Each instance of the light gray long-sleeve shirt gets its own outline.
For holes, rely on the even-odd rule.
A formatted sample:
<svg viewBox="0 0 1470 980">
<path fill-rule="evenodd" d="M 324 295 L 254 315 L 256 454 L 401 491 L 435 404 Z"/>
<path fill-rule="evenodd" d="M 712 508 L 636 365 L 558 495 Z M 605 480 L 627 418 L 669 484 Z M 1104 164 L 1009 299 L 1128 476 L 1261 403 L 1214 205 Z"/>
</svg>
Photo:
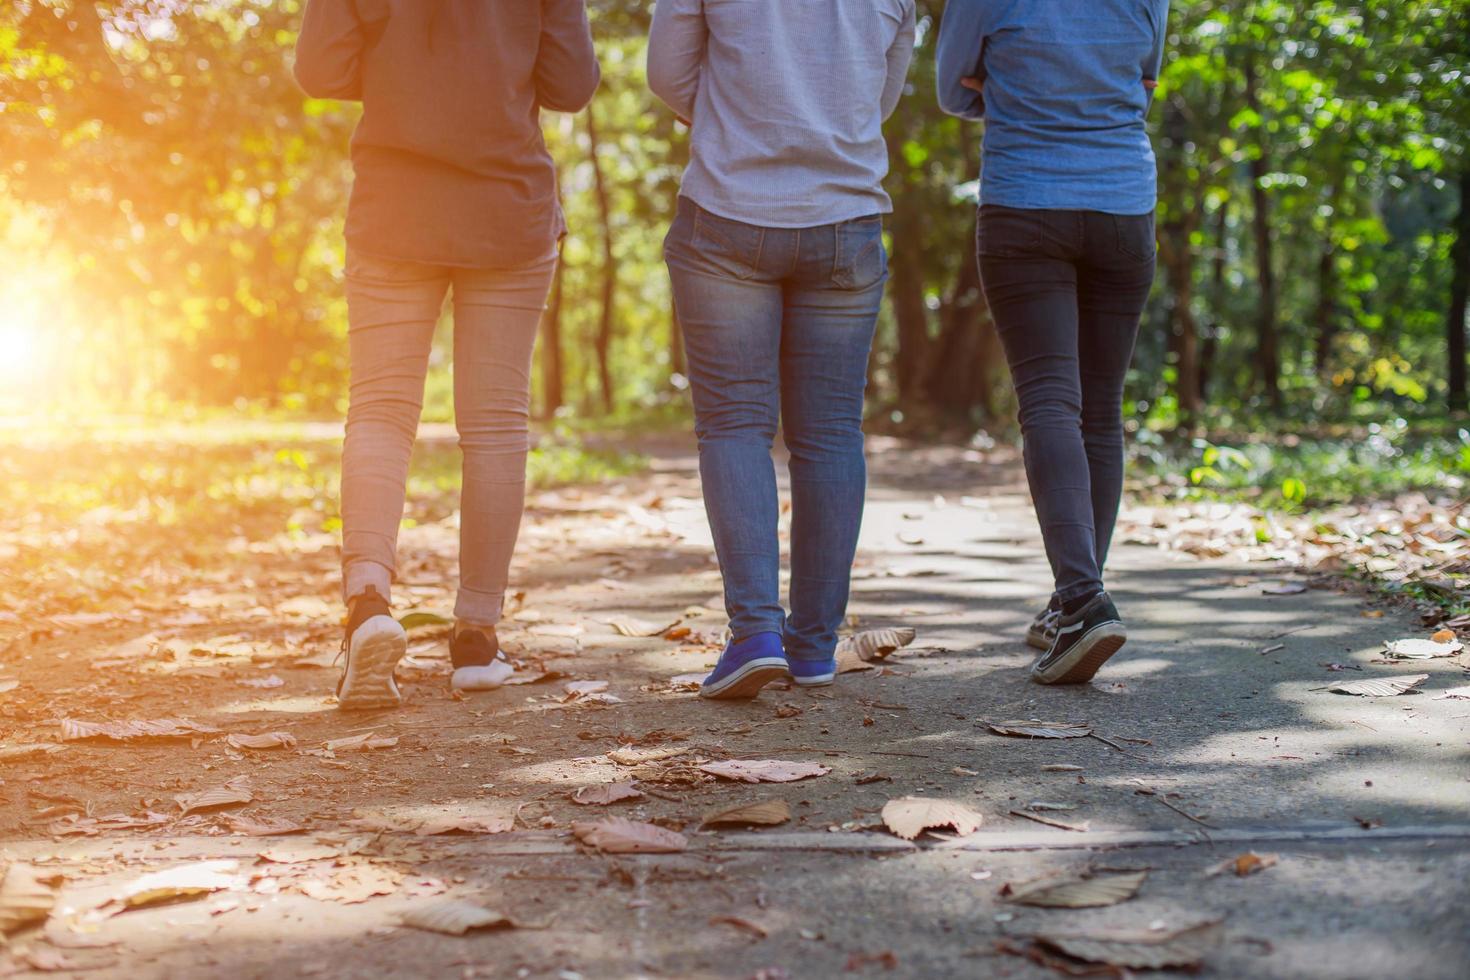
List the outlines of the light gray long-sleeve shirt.
<svg viewBox="0 0 1470 980">
<path fill-rule="evenodd" d="M 900 100 L 914 46 L 915 0 L 657 0 L 648 48 L 649 88 L 692 126 L 691 159 L 683 178 L 681 194 L 719 216 L 767 227 L 795 228 L 831 224 L 893 209 L 882 184 L 889 162 L 881 126 Z"/>
</svg>

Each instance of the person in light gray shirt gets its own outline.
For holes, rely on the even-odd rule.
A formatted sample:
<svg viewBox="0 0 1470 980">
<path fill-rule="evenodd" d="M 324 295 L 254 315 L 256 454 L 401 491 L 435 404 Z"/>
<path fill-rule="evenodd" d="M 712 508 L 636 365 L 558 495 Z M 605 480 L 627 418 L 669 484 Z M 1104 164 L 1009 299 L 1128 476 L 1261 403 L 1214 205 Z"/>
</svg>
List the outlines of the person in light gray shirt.
<svg viewBox="0 0 1470 980">
<path fill-rule="evenodd" d="M 692 127 L 691 156 L 664 251 L 688 360 L 703 493 L 722 574 L 732 639 L 700 690 L 705 698 L 748 698 L 787 673 L 803 687 L 834 682 L 836 631 L 844 619 L 866 487 L 862 422 L 868 361 L 887 274 L 881 214 L 892 209 L 882 186 L 888 158 L 881 125 L 900 99 L 914 43 L 915 0 L 658 0 L 649 45 L 648 79 L 652 90 Z M 792 496 L 790 615 L 781 604 L 778 494 L 771 451 L 778 424 L 789 452 Z"/>
<path fill-rule="evenodd" d="M 833 223 L 893 209 L 881 183 L 889 161 L 881 125 L 899 103 L 914 47 L 915 0 L 658 0 L 648 46 L 647 80 L 651 90 L 692 127 L 690 160 L 680 195 L 721 216 L 770 227 L 791 228 Z"/>
</svg>

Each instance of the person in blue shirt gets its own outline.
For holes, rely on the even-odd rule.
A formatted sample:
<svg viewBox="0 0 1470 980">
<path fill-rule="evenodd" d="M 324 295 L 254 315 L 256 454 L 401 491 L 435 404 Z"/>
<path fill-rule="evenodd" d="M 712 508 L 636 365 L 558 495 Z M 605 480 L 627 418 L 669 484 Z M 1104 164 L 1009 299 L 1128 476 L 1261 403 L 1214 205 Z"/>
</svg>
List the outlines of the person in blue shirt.
<svg viewBox="0 0 1470 980">
<path fill-rule="evenodd" d="M 1032 668 L 1032 679 L 1045 684 L 1085 682 L 1126 643 L 1126 631 L 1101 576 L 1121 499 L 1124 460 L 1122 402 L 1124 380 L 1155 270 L 1156 165 L 1145 122 L 1162 59 L 1169 0 L 950 0 L 944 11 L 937 49 L 937 95 L 945 112 L 984 123 L 977 250 L 984 292 L 1003 345 L 1016 389 L 1028 479 L 1055 581 L 1053 598 L 1028 629 L 1027 642 L 1045 650 Z"/>
</svg>

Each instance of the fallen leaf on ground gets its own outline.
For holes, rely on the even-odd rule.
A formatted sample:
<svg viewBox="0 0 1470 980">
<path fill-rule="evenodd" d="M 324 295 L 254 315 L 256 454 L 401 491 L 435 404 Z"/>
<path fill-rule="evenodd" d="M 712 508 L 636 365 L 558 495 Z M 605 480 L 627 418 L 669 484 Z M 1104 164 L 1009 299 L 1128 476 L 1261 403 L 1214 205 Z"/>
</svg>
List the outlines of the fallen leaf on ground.
<svg viewBox="0 0 1470 980">
<path fill-rule="evenodd" d="M 1470 685 L 1449 689 L 1434 697 L 1434 700 L 1451 699 L 1461 699 L 1470 700 Z"/>
<path fill-rule="evenodd" d="M 1000 893 L 1001 897 L 1013 903 L 1043 907 L 1066 908 L 1086 908 L 1116 905 L 1132 897 L 1137 893 L 1147 876 L 1147 871 L 1119 874 L 1103 874 L 1087 877 L 1043 879 L 1017 885 L 1005 884 Z"/>
<path fill-rule="evenodd" d="M 578 839 L 589 846 L 606 853 L 670 853 L 681 852 L 687 849 L 687 839 L 684 835 L 652 824 L 619 818 L 614 818 L 598 822 L 573 822 L 572 829 Z"/>
<path fill-rule="evenodd" d="M 264 678 L 245 679 L 240 681 L 242 685 L 254 688 L 269 689 L 284 686 L 284 680 L 278 676 L 271 675 Z"/>
<path fill-rule="evenodd" d="M 7 693 L 18 688 L 20 683 L 18 679 L 4 679 L 0 681 L 0 693 Z"/>
<path fill-rule="evenodd" d="M 689 752 L 690 748 L 658 748 L 642 749 L 631 746 L 623 746 L 607 752 L 607 757 L 616 764 L 627 766 L 634 766 L 675 757 Z"/>
<path fill-rule="evenodd" d="M 375 736 L 370 733 L 361 734 L 332 740 L 323 743 L 323 749 L 334 754 L 385 749 L 395 747 L 400 739 L 396 736 Z"/>
<path fill-rule="evenodd" d="M 1071 764 L 1048 764 L 1040 767 L 1041 771 L 1048 772 L 1077 772 L 1085 770 L 1083 766 Z"/>
<path fill-rule="evenodd" d="M 1429 674 L 1419 674 L 1382 678 L 1373 678 L 1331 685 L 1328 690 L 1335 693 L 1367 697 L 1380 697 L 1400 695 L 1416 687 L 1428 678 Z"/>
<path fill-rule="evenodd" d="M 69 741 L 98 738 L 116 741 L 126 741 L 145 738 L 173 738 L 218 733 L 220 729 L 183 719 L 163 719 L 96 723 L 64 718 L 60 722 L 62 740 Z"/>
<path fill-rule="evenodd" d="M 272 836 L 292 834 L 304 832 L 305 826 L 297 822 L 284 818 L 257 818 L 231 815 L 225 818 L 226 825 L 234 832 L 248 836 Z"/>
<path fill-rule="evenodd" d="M 369 862 L 363 862 L 340 869 L 328 878 L 307 880 L 299 886 L 301 892 L 309 897 L 322 901 L 334 901 L 344 904 L 356 904 L 364 902 L 375 896 L 393 894 L 404 875 L 394 869 Z"/>
<path fill-rule="evenodd" d="M 710 918 L 709 925 L 729 925 L 749 933 L 759 939 L 765 939 L 769 934 L 767 929 L 754 921 L 742 917 L 731 915 L 718 915 Z"/>
<path fill-rule="evenodd" d="M 145 874 L 124 886 L 121 892 L 93 910 L 92 915 L 104 918 L 127 910 L 167 903 L 197 899 L 214 892 L 239 886 L 240 880 L 235 873 L 239 863 L 234 860 L 211 860 L 190 863 L 156 872 Z"/>
<path fill-rule="evenodd" d="M 259 859 L 272 863 L 290 864 L 333 859 L 339 857 L 342 852 L 339 848 L 321 844 L 304 842 L 297 844 L 286 844 L 274 845 L 256 853 Z"/>
<path fill-rule="evenodd" d="M 577 790 L 571 797 L 573 802 L 584 805 L 608 805 L 623 800 L 644 798 L 643 792 L 637 788 L 636 781 L 629 780 L 584 787 Z"/>
<path fill-rule="evenodd" d="M 1384 642 L 1386 656 L 1396 659 L 1429 659 L 1451 657 L 1463 650 L 1463 644 L 1451 634 L 1451 638 L 1445 642 L 1431 639 L 1408 638 Z"/>
<path fill-rule="evenodd" d="M 175 799 L 181 808 L 182 814 L 245 804 L 253 801 L 254 797 L 247 785 L 247 778 L 242 776 L 231 780 L 225 784 L 194 793 L 178 795 Z"/>
<path fill-rule="evenodd" d="M 1092 730 L 1088 725 L 1082 723 L 1029 720 L 1014 720 L 987 723 L 990 730 L 998 734 L 1017 737 L 1052 739 L 1061 739 L 1089 736 Z"/>
<path fill-rule="evenodd" d="M 435 836 L 448 833 L 481 834 L 496 834 L 508 832 L 514 829 L 515 816 L 508 814 L 487 814 L 483 815 L 450 815 L 429 819 L 414 829 L 414 833 L 419 836 Z"/>
<path fill-rule="evenodd" d="M 1199 967 L 1206 956 L 1221 943 L 1223 929 L 1219 921 L 1212 921 L 1173 931 L 1129 933 L 1115 932 L 1093 935 L 1066 935 L 1038 934 L 1033 937 L 1038 944 L 1081 961 L 1128 969 L 1177 969 Z"/>
<path fill-rule="evenodd" d="M 626 637 L 647 638 L 661 635 L 680 622 L 679 618 L 655 623 L 629 616 L 616 616 L 605 620 L 618 634 Z"/>
<path fill-rule="evenodd" d="M 768 799 L 709 811 L 702 818 L 699 828 L 718 826 L 775 826 L 788 822 L 791 816 L 789 805 L 783 800 L 777 799 Z"/>
<path fill-rule="evenodd" d="M 708 763 L 698 767 L 704 772 L 727 779 L 752 783 L 769 782 L 790 782 L 810 777 L 822 776 L 831 772 L 830 768 L 816 763 L 775 760 L 728 760 Z"/>
<path fill-rule="evenodd" d="M 892 950 L 885 950 L 875 953 L 865 953 L 859 952 L 850 954 L 846 962 L 845 968 L 846 972 L 855 972 L 861 970 L 868 965 L 878 965 L 887 970 L 897 969 L 899 962 L 898 958 Z"/>
<path fill-rule="evenodd" d="M 1457 634 L 1454 629 L 1446 628 L 1442 628 L 1431 635 L 1430 640 L 1437 643 L 1449 643 L 1457 640 Z"/>
<path fill-rule="evenodd" d="M 49 882 L 49 877 L 27 863 L 13 863 L 0 870 L 0 945 L 4 944 L 3 936 L 46 920 L 55 904 L 55 891 Z"/>
<path fill-rule="evenodd" d="M 405 631 L 430 626 L 443 626 L 453 624 L 453 618 L 441 614 L 425 611 L 417 611 L 406 614 L 399 619 L 399 623 Z"/>
<path fill-rule="evenodd" d="M 982 815 L 960 803 L 950 800 L 915 797 L 907 797 L 887 802 L 882 809 L 881 818 L 890 831 L 905 840 L 914 840 L 923 830 L 950 827 L 961 836 L 968 836 L 979 829 L 983 821 Z"/>
<path fill-rule="evenodd" d="M 279 748 L 294 748 L 298 741 L 292 734 L 281 732 L 272 732 L 252 735 L 248 734 L 230 734 L 226 740 L 229 745 L 236 748 L 244 749 L 265 750 Z"/>
<path fill-rule="evenodd" d="M 493 928 L 514 928 L 516 923 L 503 914 L 467 901 L 451 899 L 447 900 L 416 902 L 400 916 L 402 924 L 413 928 L 450 935 L 463 935 L 471 930 Z"/>
<path fill-rule="evenodd" d="M 51 754 L 64 751 L 66 746 L 56 743 L 17 743 L 19 744 L 0 745 L 0 761 L 8 761 L 38 754 Z"/>
<path fill-rule="evenodd" d="M 884 629 L 866 630 L 840 639 L 835 652 L 838 673 L 861 671 L 871 669 L 873 664 L 881 662 L 894 652 L 913 643 L 916 637 L 916 629 L 901 627 Z"/>
<path fill-rule="evenodd" d="M 1279 582 L 1265 585 L 1261 588 L 1264 595 L 1293 595 L 1307 592 L 1307 586 L 1299 582 Z"/>
<path fill-rule="evenodd" d="M 1247 852 L 1234 858 L 1227 859 L 1207 869 L 1206 875 L 1212 877 L 1229 872 L 1239 877 L 1244 877 L 1278 864 L 1279 859 L 1277 855 L 1269 854 L 1264 855 L 1253 852 Z"/>
<path fill-rule="evenodd" d="M 706 674 L 702 673 L 686 673 L 671 678 L 669 682 L 671 687 L 685 690 L 696 691 L 701 688 Z"/>
</svg>

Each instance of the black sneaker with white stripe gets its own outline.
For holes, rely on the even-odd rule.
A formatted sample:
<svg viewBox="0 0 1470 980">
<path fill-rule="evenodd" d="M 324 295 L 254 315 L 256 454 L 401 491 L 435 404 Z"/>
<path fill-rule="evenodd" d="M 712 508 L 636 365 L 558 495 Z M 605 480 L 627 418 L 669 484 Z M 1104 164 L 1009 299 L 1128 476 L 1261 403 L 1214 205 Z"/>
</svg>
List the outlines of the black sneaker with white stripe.
<svg viewBox="0 0 1470 980">
<path fill-rule="evenodd" d="M 1123 646 L 1127 638 L 1126 630 L 1110 597 L 1104 592 L 1093 598 L 1081 609 L 1070 615 L 1062 615 L 1057 623 L 1055 637 L 1049 650 L 1033 666 L 1031 674 L 1034 681 L 1045 684 L 1068 684 L 1085 683 L 1093 677 L 1099 668 Z"/>
<path fill-rule="evenodd" d="M 1057 626 L 1062 614 L 1059 602 L 1054 595 L 1049 604 L 1037 614 L 1028 628 L 1026 635 L 1027 644 L 1039 650 L 1049 650 L 1056 636 Z"/>
</svg>

